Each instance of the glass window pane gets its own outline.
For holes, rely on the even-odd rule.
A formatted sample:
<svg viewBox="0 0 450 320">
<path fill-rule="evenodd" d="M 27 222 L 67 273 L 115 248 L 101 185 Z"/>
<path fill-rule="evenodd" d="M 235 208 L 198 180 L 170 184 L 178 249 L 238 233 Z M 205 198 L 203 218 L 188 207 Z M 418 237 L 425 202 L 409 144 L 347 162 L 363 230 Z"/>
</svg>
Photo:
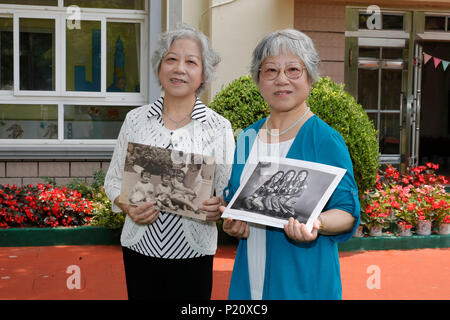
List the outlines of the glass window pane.
<svg viewBox="0 0 450 320">
<path fill-rule="evenodd" d="M 0 18 L 0 90 L 13 90 L 13 18 Z"/>
<path fill-rule="evenodd" d="M 128 9 L 145 10 L 144 2 L 146 0 L 64 0 L 64 6 L 76 5 L 80 7 L 93 8 L 102 8 L 123 9 Z"/>
<path fill-rule="evenodd" d="M 378 127 L 377 112 L 367 112 L 368 118 L 373 122 L 374 126 L 374 127 L 378 132 L 379 128 Z"/>
<path fill-rule="evenodd" d="M 399 114 L 397 113 L 391 114 L 393 113 L 386 114 L 380 113 L 380 127 L 379 131 L 380 143 L 380 152 L 383 154 L 400 154 L 400 141 L 399 118 Z"/>
<path fill-rule="evenodd" d="M 395 48 L 386 47 L 382 48 L 382 58 L 385 59 L 402 59 L 403 55 L 403 48 Z"/>
<path fill-rule="evenodd" d="M 392 110 L 399 110 L 400 97 L 402 81 L 402 70 L 389 70 L 383 69 L 381 75 L 381 109 Z"/>
<path fill-rule="evenodd" d="M 20 38 L 20 90 L 55 90 L 55 19 L 39 19 L 19 18 Z"/>
<path fill-rule="evenodd" d="M 58 0 L 0 0 L 0 4 L 10 4 L 25 5 L 29 5 L 40 6 L 38 5 L 47 6 L 58 6 Z"/>
<path fill-rule="evenodd" d="M 393 14 L 383 14 L 382 17 L 382 29 L 385 30 L 403 30 L 403 15 Z"/>
<path fill-rule="evenodd" d="M 380 48 L 366 47 L 359 47 L 359 57 L 365 57 L 376 58 L 380 58 Z"/>
<path fill-rule="evenodd" d="M 378 109 L 378 70 L 370 70 L 358 69 L 358 103 L 361 104 L 364 109 Z"/>
<path fill-rule="evenodd" d="M 367 25 L 367 21 L 372 14 L 363 13 L 359 13 L 359 29 L 368 29 Z"/>
<path fill-rule="evenodd" d="M 121 126 L 127 113 L 135 107 L 119 106 L 92 106 L 70 105 L 64 105 L 64 139 L 117 139 Z"/>
<path fill-rule="evenodd" d="M 140 92 L 140 23 L 125 23 L 107 22 L 107 92 Z"/>
<path fill-rule="evenodd" d="M 79 25 L 79 29 L 66 25 L 66 91 L 101 91 L 101 21 L 85 21 L 81 20 Z"/>
<path fill-rule="evenodd" d="M 57 105 L 42 105 L 0 104 L 0 139 L 58 139 L 58 124 L 57 119 L 58 111 Z"/>
<path fill-rule="evenodd" d="M 446 17 L 444 16 L 426 16 L 425 19 L 425 31 L 445 31 L 445 23 Z"/>
</svg>

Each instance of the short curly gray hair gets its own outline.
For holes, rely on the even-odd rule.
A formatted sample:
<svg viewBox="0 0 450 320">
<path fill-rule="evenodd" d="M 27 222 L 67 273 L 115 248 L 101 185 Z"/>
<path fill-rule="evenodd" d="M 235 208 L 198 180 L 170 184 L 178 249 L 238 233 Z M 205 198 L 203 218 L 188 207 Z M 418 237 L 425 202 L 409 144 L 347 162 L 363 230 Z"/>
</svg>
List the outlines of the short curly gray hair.
<svg viewBox="0 0 450 320">
<path fill-rule="evenodd" d="M 262 39 L 254 50 L 250 70 L 251 76 L 256 83 L 259 83 L 259 73 L 262 62 L 269 56 L 276 56 L 282 53 L 287 53 L 288 50 L 293 54 L 298 56 L 303 62 L 307 70 L 309 82 L 312 84 L 317 81 L 320 75 L 319 68 L 320 59 L 317 53 L 311 38 L 302 32 L 292 29 L 285 29 L 270 33 Z"/>
<path fill-rule="evenodd" d="M 167 53 L 174 41 L 178 39 L 191 39 L 198 42 L 201 48 L 202 56 L 203 75 L 204 81 L 197 90 L 195 94 L 199 95 L 212 80 L 216 66 L 218 65 L 221 60 L 219 55 L 211 49 L 208 39 L 205 34 L 193 27 L 183 24 L 179 28 L 162 33 L 158 40 L 158 46 L 153 53 L 151 60 L 153 70 L 159 83 L 159 78 L 158 76 L 162 60 Z"/>
</svg>

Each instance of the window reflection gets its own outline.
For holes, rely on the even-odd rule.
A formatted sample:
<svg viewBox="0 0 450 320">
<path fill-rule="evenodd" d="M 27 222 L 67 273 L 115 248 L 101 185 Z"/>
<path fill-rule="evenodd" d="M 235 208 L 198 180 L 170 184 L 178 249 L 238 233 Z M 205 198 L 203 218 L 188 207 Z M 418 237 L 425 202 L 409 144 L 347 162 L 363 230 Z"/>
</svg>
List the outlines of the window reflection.
<svg viewBox="0 0 450 320">
<path fill-rule="evenodd" d="M 125 23 L 107 22 L 107 92 L 140 92 L 140 23 Z"/>
<path fill-rule="evenodd" d="M 383 69 L 381 77 L 381 109 L 395 110 L 399 109 L 400 100 L 400 96 L 402 81 L 402 70 L 395 70 Z"/>
<path fill-rule="evenodd" d="M 381 25 L 381 29 L 386 30 L 403 30 L 403 22 L 404 18 L 403 14 L 387 13 L 382 13 L 380 16 L 382 27 Z M 359 14 L 359 29 L 368 29 L 367 22 L 373 15 L 374 14 L 369 14 L 362 12 L 360 13 Z"/>
<path fill-rule="evenodd" d="M 64 139 L 116 139 L 119 133 L 122 124 L 127 113 L 135 107 L 113 106 L 98 106 L 64 105 Z"/>
<path fill-rule="evenodd" d="M 24 105 L 20 104 L 12 105 L 1 104 L 0 107 L 0 139 L 58 139 L 57 105 Z"/>
<path fill-rule="evenodd" d="M 51 91 L 55 90 L 55 19 L 39 19 L 19 18 L 20 40 L 19 46 L 20 52 L 20 90 L 46 90 Z"/>
<path fill-rule="evenodd" d="M 382 29 L 385 30 L 403 30 L 403 14 L 383 14 L 382 17 Z"/>
<path fill-rule="evenodd" d="M 446 16 L 426 16 L 425 19 L 425 31 L 445 31 Z"/>
<path fill-rule="evenodd" d="M 13 18 L 0 18 L 0 90 L 13 90 Z"/>
<path fill-rule="evenodd" d="M 66 91 L 101 91 L 101 21 L 80 21 L 80 29 L 66 27 Z"/>
<path fill-rule="evenodd" d="M 359 69 L 358 72 L 358 103 L 361 104 L 364 109 L 378 109 L 378 69 L 373 70 L 369 70 Z"/>
<path fill-rule="evenodd" d="M 380 152 L 383 154 L 400 154 L 400 130 L 398 130 L 399 124 L 399 113 L 380 113 L 380 126 L 379 130 Z"/>
</svg>

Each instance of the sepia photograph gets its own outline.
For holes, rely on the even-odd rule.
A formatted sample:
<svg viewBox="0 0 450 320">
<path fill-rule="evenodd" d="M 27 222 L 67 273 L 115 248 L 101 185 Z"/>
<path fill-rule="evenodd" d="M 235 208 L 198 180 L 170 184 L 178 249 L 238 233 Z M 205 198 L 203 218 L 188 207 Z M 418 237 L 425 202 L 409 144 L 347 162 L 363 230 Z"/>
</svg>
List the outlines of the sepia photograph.
<svg viewBox="0 0 450 320">
<path fill-rule="evenodd" d="M 345 173 L 346 169 L 310 162 L 292 159 L 263 157 L 255 164 L 248 163 L 248 172 L 236 193 L 231 200 L 222 216 L 224 218 L 229 217 L 233 219 L 251 222 L 281 228 L 286 224 L 291 217 L 306 225 L 308 230 L 312 230 L 312 224 L 320 213 Z"/>
<path fill-rule="evenodd" d="M 211 157 L 134 143 L 128 143 L 127 156 L 126 156 L 123 180 L 119 199 L 121 203 L 137 205 L 147 202 L 155 202 L 155 206 L 161 211 L 177 214 L 206 221 L 206 213 L 199 209 L 202 203 L 211 197 L 215 168 L 215 158 Z"/>
</svg>

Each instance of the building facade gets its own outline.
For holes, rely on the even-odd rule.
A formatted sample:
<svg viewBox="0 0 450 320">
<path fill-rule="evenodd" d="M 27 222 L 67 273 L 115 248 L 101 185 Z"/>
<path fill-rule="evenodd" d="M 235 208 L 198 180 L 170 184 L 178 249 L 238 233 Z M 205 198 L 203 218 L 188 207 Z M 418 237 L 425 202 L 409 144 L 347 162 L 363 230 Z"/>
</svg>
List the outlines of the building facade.
<svg viewBox="0 0 450 320">
<path fill-rule="evenodd" d="M 257 42 L 267 33 L 281 28 L 294 28 L 305 32 L 313 39 L 322 60 L 321 73 L 343 84 L 364 108 L 378 131 L 381 161 L 401 167 L 429 162 L 439 163 L 442 170 L 450 171 L 450 140 L 449 113 L 450 85 L 447 67 L 450 61 L 450 1 L 438 0 L 354 1 L 334 0 L 94 0 L 0 0 L 0 184 L 26 185 L 43 182 L 45 177 L 54 178 L 58 184 L 66 184 L 74 178 L 89 179 L 95 170 L 107 170 L 116 138 L 126 113 L 133 108 L 151 102 L 161 94 L 149 62 L 158 34 L 183 22 L 197 27 L 210 37 L 212 45 L 223 58 L 211 87 L 201 98 L 206 102 L 231 81 L 248 73 L 251 53 Z"/>
</svg>

